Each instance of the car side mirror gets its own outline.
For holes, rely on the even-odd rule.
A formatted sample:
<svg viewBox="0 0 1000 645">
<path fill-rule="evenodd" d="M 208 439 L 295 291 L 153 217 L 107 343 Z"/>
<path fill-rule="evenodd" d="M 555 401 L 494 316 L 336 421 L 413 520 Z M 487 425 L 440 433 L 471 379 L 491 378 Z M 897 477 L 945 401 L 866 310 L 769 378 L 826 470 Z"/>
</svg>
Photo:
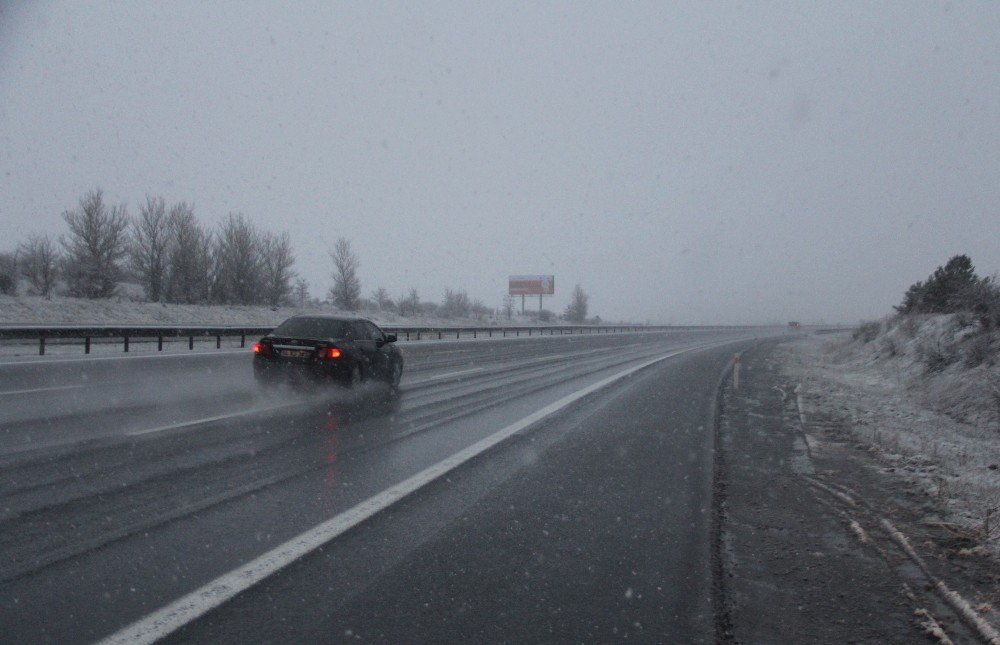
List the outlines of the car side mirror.
<svg viewBox="0 0 1000 645">
<path fill-rule="evenodd" d="M 385 343 L 393 343 L 397 341 L 397 335 L 395 334 L 387 334 L 385 337 Z"/>
</svg>

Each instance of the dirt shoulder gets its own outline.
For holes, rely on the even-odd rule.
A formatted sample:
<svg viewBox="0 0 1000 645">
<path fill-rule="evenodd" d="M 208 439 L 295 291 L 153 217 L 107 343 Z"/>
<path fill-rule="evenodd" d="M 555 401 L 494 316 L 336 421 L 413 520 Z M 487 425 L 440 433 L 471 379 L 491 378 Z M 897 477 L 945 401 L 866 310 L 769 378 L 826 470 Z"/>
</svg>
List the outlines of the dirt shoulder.
<svg viewBox="0 0 1000 645">
<path fill-rule="evenodd" d="M 719 506 L 722 639 L 737 642 L 883 643 L 942 642 L 979 642 L 994 629 L 1000 572 L 994 559 L 967 532 L 950 523 L 947 494 L 928 492 L 903 464 L 890 465 L 858 435 L 855 413 L 831 399 L 832 386 L 811 371 L 825 359 L 818 352 L 822 342 L 807 339 L 786 343 L 763 343 L 742 355 L 740 387 L 735 391 L 731 380 L 724 389 L 720 405 L 716 484 Z M 874 414 L 884 404 L 900 409 L 900 403 L 873 393 L 868 410 Z M 848 382 L 840 384 L 847 393 L 857 389 Z"/>
</svg>

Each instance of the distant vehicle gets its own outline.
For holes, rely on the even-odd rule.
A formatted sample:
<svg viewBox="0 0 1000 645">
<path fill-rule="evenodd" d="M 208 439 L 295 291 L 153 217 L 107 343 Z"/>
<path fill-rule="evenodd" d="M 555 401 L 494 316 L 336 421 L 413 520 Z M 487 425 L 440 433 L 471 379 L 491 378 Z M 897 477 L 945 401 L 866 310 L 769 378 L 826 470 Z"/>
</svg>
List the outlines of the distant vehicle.
<svg viewBox="0 0 1000 645">
<path fill-rule="evenodd" d="M 347 387 L 355 387 L 365 381 L 384 382 L 395 391 L 399 387 L 403 366 L 403 356 L 395 343 L 397 339 L 394 334 L 387 334 L 369 320 L 352 317 L 311 315 L 289 318 L 255 344 L 253 366 L 255 377 L 259 383 L 266 384 L 307 379 L 318 382 L 331 381 Z"/>
<path fill-rule="evenodd" d="M 800 330 L 801 328 L 801 322 L 792 321 L 787 323 L 790 330 Z"/>
</svg>

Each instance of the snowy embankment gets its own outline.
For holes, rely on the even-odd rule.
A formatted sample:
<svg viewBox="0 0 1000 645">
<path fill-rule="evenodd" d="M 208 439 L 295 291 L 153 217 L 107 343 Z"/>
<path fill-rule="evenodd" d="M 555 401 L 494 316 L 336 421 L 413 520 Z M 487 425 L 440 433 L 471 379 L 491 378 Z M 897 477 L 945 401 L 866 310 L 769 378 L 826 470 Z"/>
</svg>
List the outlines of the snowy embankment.
<svg viewBox="0 0 1000 645">
<path fill-rule="evenodd" d="M 331 305 L 309 305 L 301 307 L 282 307 L 223 305 L 192 305 L 139 302 L 126 298 L 114 298 L 95 300 L 55 296 L 50 299 L 33 296 L 0 296 L 0 324 L 48 325 L 53 324 L 92 325 L 193 325 L 274 326 L 291 316 L 302 314 L 330 314 L 341 313 Z M 380 325 L 411 326 L 481 326 L 505 324 L 494 320 L 456 319 L 444 319 L 429 317 L 402 317 L 391 313 L 359 312 Z M 516 320 L 506 324 L 534 324 L 529 321 L 520 322 Z"/>
<path fill-rule="evenodd" d="M 943 521 L 956 527 L 995 554 L 1000 554 L 1000 426 L 1000 333 L 980 329 L 973 318 L 959 314 L 897 317 L 861 326 L 852 336 L 809 337 L 784 349 L 787 375 L 803 384 L 818 414 L 845 419 L 858 440 L 878 458 L 886 472 L 900 473 L 937 501 L 946 516 L 935 519 L 932 512 L 926 521 Z"/>
</svg>

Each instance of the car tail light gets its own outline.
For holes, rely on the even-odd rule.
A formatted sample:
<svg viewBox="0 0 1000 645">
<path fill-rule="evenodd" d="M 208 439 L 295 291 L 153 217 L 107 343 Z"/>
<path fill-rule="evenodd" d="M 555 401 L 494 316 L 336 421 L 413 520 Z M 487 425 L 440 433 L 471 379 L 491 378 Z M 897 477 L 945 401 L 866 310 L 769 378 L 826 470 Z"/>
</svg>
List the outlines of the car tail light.
<svg viewBox="0 0 1000 645">
<path fill-rule="evenodd" d="M 331 348 L 325 348 L 320 355 L 321 359 L 334 360 L 338 359 L 342 357 L 342 352 L 339 348 L 335 347 L 329 347 Z"/>
<path fill-rule="evenodd" d="M 271 345 L 266 343 L 257 343 L 253 346 L 253 350 L 255 354 L 267 357 L 273 356 L 273 349 Z"/>
</svg>

